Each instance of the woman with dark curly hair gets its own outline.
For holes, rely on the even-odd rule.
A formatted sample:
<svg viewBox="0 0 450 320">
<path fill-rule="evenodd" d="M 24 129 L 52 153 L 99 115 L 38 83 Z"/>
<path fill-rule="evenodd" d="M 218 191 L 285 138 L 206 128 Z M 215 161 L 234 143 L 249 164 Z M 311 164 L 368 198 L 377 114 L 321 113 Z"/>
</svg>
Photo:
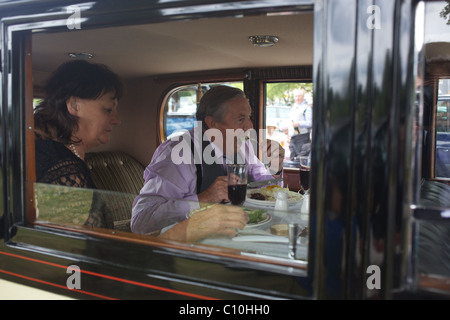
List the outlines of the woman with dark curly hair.
<svg viewBox="0 0 450 320">
<path fill-rule="evenodd" d="M 36 162 L 36 178 L 38 182 L 75 187 L 96 189 L 88 168 L 84 160 L 85 153 L 92 148 L 109 142 L 111 133 L 114 126 L 120 124 L 118 112 L 118 101 L 122 94 L 122 84 L 118 76 L 104 65 L 91 63 L 81 60 L 75 60 L 61 65 L 53 74 L 45 86 L 46 96 L 45 100 L 36 107 L 34 114 Z M 89 226 L 113 228 L 112 217 L 107 213 L 106 207 L 98 194 L 94 191 L 94 197 L 89 217 L 85 224 Z"/>
</svg>

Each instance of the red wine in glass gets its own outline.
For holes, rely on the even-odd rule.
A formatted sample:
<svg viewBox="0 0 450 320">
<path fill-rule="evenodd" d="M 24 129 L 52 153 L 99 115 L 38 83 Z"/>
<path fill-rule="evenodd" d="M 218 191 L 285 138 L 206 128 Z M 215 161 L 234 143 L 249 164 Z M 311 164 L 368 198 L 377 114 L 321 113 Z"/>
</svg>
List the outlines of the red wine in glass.
<svg viewBox="0 0 450 320">
<path fill-rule="evenodd" d="M 308 167 L 300 167 L 300 185 L 303 190 L 305 193 L 309 190 L 310 186 L 310 168 Z"/>
<path fill-rule="evenodd" d="M 228 196 L 232 204 L 240 206 L 241 205 L 245 202 L 246 198 L 246 194 L 247 186 L 246 184 L 240 184 L 236 185 L 229 185 L 228 188 Z"/>
<path fill-rule="evenodd" d="M 300 156 L 300 185 L 305 194 L 307 193 L 310 187 L 310 158 L 311 157 L 307 156 L 306 157 L 302 156 L 301 158 Z"/>
</svg>

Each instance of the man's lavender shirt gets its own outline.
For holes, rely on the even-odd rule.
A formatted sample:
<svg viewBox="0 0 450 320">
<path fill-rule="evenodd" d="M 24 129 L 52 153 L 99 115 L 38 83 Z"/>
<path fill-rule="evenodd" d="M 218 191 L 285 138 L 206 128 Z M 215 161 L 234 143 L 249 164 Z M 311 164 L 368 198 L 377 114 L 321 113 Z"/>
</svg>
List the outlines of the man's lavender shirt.
<svg viewBox="0 0 450 320">
<path fill-rule="evenodd" d="M 153 232 L 186 219 L 186 215 L 193 209 L 199 208 L 198 197 L 196 192 L 197 186 L 197 178 L 196 167 L 190 146 L 183 148 L 180 143 L 184 141 L 184 147 L 189 143 L 194 143 L 196 153 L 201 154 L 201 143 L 198 143 L 198 139 L 194 139 L 194 128 L 183 135 L 185 140 L 181 136 L 164 142 L 156 149 L 151 162 L 144 171 L 144 185 L 139 194 L 134 201 L 132 211 L 131 228 L 133 232 L 143 234 Z M 249 181 L 259 181 L 273 178 L 269 171 L 257 157 L 250 141 L 245 141 L 239 151 L 249 166 Z M 217 159 L 223 159 L 223 152 L 212 144 L 215 151 Z M 179 153 L 181 148 L 189 154 Z M 172 155 L 174 147 L 177 151 Z M 180 162 L 180 154 L 184 160 Z"/>
</svg>

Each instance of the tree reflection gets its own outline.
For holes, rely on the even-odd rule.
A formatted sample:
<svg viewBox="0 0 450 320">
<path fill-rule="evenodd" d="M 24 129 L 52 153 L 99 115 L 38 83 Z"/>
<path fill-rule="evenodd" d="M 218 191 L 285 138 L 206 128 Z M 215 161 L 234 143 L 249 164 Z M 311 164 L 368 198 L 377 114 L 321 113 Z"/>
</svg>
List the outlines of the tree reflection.
<svg viewBox="0 0 450 320">
<path fill-rule="evenodd" d="M 448 25 L 450 25 L 450 0 L 446 0 L 447 4 L 444 8 L 440 13 L 440 16 L 445 19 L 448 19 L 447 24 Z"/>
</svg>

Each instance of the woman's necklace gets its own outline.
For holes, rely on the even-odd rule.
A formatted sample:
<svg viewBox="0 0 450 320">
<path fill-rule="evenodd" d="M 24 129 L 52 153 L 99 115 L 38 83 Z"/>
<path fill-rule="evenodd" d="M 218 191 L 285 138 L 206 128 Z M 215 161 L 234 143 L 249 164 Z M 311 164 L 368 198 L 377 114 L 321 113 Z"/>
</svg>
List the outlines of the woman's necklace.
<svg viewBox="0 0 450 320">
<path fill-rule="evenodd" d="M 72 142 L 69 146 L 70 148 L 76 156 L 80 159 L 82 159 L 78 153 L 74 144 Z"/>
</svg>

